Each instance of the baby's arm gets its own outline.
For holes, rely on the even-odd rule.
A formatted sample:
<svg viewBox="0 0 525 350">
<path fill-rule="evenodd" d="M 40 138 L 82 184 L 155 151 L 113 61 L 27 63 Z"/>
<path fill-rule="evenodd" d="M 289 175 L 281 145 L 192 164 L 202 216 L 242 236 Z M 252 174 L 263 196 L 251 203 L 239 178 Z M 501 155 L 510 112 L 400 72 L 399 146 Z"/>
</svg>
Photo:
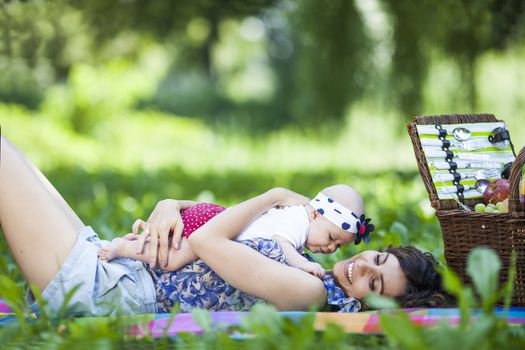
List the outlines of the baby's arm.
<svg viewBox="0 0 525 350">
<path fill-rule="evenodd" d="M 122 238 L 118 237 L 112 240 L 110 244 L 99 249 L 98 255 L 101 260 L 109 261 L 118 258 L 128 258 L 144 262 L 145 263 L 149 263 L 148 257 L 144 254 L 137 254 L 137 248 L 139 244 L 137 235 L 131 233 L 126 235 Z M 165 271 L 174 271 L 178 270 L 187 264 L 195 260 L 197 257 L 193 252 L 186 238 L 183 238 L 180 245 L 180 249 L 176 250 L 171 248 L 168 252 L 168 265 L 161 269 Z M 151 243 L 147 240 L 145 244 L 146 248 Z M 160 266 L 157 258 L 156 268 Z"/>
<path fill-rule="evenodd" d="M 284 255 L 289 263 L 294 266 L 302 270 L 310 273 L 317 277 L 321 278 L 325 276 L 325 271 L 322 266 L 318 263 L 312 262 L 307 259 L 300 254 L 295 248 L 290 241 L 278 235 L 274 235 L 272 238 L 277 241 Z"/>
</svg>

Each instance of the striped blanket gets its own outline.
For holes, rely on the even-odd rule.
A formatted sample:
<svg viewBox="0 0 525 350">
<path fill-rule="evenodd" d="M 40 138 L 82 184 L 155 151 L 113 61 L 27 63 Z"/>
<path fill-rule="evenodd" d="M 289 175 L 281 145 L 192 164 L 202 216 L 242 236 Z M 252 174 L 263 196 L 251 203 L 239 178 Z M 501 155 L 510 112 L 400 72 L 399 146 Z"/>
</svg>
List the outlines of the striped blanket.
<svg viewBox="0 0 525 350">
<path fill-rule="evenodd" d="M 154 337 L 167 336 L 174 336 L 182 332 L 200 333 L 202 330 L 189 313 L 182 313 L 176 315 L 169 326 L 170 314 L 163 314 L 141 315 L 137 319 L 137 323 L 129 327 L 129 335 L 138 336 L 150 334 Z M 319 312 L 315 313 L 314 326 L 317 330 L 323 330 L 328 324 L 333 323 L 339 325 L 348 333 L 382 333 L 379 323 L 379 317 L 382 311 L 369 311 L 357 313 L 341 313 Z M 448 309 L 435 309 L 417 308 L 419 309 L 404 309 L 413 323 L 425 326 L 431 326 L 443 320 L 447 320 L 451 324 L 458 324 L 460 316 L 459 310 L 454 308 Z M 236 326 L 241 325 L 242 319 L 247 316 L 248 312 L 209 312 L 212 324 L 224 326 Z M 525 325 L 525 308 L 515 308 L 505 309 L 499 308 L 495 310 L 498 317 L 505 318 L 509 324 Z M 6 302 L 0 298 L 0 325 L 17 321 Z M 305 312 L 281 312 L 281 316 L 293 319 L 298 319 L 310 314 Z M 472 316 L 476 317 L 477 313 L 473 311 Z"/>
<path fill-rule="evenodd" d="M 348 313 L 315 312 L 314 326 L 316 330 L 324 330 L 327 325 L 331 323 L 339 325 L 348 333 L 383 333 L 379 324 L 379 317 L 382 311 L 368 311 L 370 312 Z M 177 314 L 168 328 L 170 315 L 166 314 L 149 315 L 150 320 L 130 328 L 130 334 L 139 336 L 150 333 L 155 338 L 166 334 L 172 336 L 182 332 L 192 332 L 197 333 L 202 331 L 198 324 L 194 321 L 191 314 Z M 458 324 L 460 318 L 459 309 L 433 309 L 420 308 L 403 310 L 409 315 L 412 322 L 425 326 L 431 326 L 443 320 L 447 320 L 452 324 Z M 240 325 L 247 312 L 210 312 L 212 324 L 219 324 L 229 326 L 235 326 Z M 521 325 L 525 324 L 525 308 L 513 308 L 506 310 L 499 308 L 495 310 L 498 317 L 505 318 L 509 323 Z M 283 317 L 298 319 L 307 315 L 307 312 L 279 312 Z M 475 311 L 472 317 L 476 317 Z"/>
</svg>

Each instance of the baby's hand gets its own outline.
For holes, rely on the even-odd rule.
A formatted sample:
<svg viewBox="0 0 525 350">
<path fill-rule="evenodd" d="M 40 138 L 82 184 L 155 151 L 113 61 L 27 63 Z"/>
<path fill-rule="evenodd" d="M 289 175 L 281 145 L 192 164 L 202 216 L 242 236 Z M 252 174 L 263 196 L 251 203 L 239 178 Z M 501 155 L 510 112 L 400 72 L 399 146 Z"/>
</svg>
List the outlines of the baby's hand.
<svg viewBox="0 0 525 350">
<path fill-rule="evenodd" d="M 318 263 L 312 262 L 307 262 L 298 267 L 302 270 L 310 273 L 317 277 L 321 278 L 325 276 L 325 271 L 323 267 Z"/>
</svg>

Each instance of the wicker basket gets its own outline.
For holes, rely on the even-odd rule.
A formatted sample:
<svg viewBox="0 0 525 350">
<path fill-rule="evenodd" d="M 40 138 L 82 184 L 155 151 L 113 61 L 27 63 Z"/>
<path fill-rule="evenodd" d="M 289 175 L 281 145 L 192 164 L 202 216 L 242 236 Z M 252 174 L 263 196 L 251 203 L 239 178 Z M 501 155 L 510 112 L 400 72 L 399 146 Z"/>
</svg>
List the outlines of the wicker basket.
<svg viewBox="0 0 525 350">
<path fill-rule="evenodd" d="M 444 252 L 447 265 L 459 274 L 467 282 L 466 265 L 467 256 L 471 249 L 478 246 L 485 246 L 493 248 L 500 257 L 502 264 L 500 283 L 503 283 L 507 278 L 512 251 L 516 252 L 517 257 L 516 266 L 516 276 L 514 292 L 512 303 L 517 306 L 525 306 L 525 214 L 519 203 L 519 184 L 521 176 L 521 169 L 525 162 L 525 146 L 519 153 L 511 169 L 510 182 L 509 213 L 486 213 L 470 212 L 459 209 L 455 200 L 440 200 L 432 179 L 418 134 L 416 125 L 440 124 L 455 124 L 499 121 L 492 115 L 486 114 L 478 114 L 476 115 L 447 115 L 415 117 L 413 123 L 408 124 L 408 131 L 411 138 L 419 169 L 431 201 L 431 205 L 436 209 L 442 232 L 444 243 Z M 465 204 L 471 207 L 483 200 L 480 199 L 466 199 Z"/>
</svg>

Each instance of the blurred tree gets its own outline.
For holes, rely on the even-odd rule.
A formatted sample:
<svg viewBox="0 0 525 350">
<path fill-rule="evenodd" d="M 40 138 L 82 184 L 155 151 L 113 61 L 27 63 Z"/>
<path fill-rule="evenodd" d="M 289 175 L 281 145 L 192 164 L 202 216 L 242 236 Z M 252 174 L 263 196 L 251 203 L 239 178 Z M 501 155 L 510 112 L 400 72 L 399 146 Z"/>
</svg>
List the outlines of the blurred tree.
<svg viewBox="0 0 525 350">
<path fill-rule="evenodd" d="M 392 63 L 391 79 L 389 85 L 404 115 L 409 117 L 421 111 L 422 87 L 434 53 L 439 53 L 454 60 L 458 66 L 465 92 L 466 105 L 474 110 L 476 106 L 476 95 L 475 75 L 477 58 L 490 49 L 502 50 L 519 39 L 523 39 L 525 20 L 525 2 L 518 0 L 443 0 L 439 1 L 427 0 L 415 1 L 405 0 L 381 0 L 393 23 L 394 29 L 393 40 L 395 47 Z"/>
<path fill-rule="evenodd" d="M 448 58 L 458 66 L 462 85 L 461 98 L 474 110 L 476 105 L 476 66 L 479 56 L 490 50 L 503 50 L 524 37 L 525 0 L 419 0 L 376 0 L 392 28 L 392 36 L 386 38 L 393 47 L 389 67 L 380 73 L 389 75 L 384 86 L 377 83 L 379 70 L 374 59 L 375 39 L 370 37 L 363 6 L 367 0 L 333 0 L 321 3 L 314 0 L 237 0 L 163 1 L 129 0 L 112 1 L 98 0 L 14 1 L 0 0 L 0 100 L 20 103 L 33 108 L 39 105 L 43 91 L 54 83 L 68 81 L 72 66 L 79 63 L 96 64 L 118 56 L 126 56 L 132 61 L 141 55 L 141 45 L 150 42 L 159 42 L 171 52 L 173 68 L 159 85 L 157 96 L 153 96 L 149 104 L 167 105 L 170 112 L 187 114 L 189 110 L 215 120 L 230 115 L 240 115 L 260 127 L 277 127 L 289 123 L 318 126 L 320 121 L 340 121 L 345 115 L 345 110 L 362 97 L 372 98 L 383 93 L 388 95 L 402 114 L 408 116 L 421 112 L 423 100 L 422 93 L 429 69 L 436 59 Z M 268 64 L 274 75 L 275 88 L 272 99 L 236 102 L 221 90 L 214 63 L 214 47 L 220 39 L 220 25 L 231 19 L 238 21 L 255 16 L 263 20 L 268 46 Z M 165 93 L 179 88 L 171 82 L 181 80 L 181 74 L 187 74 L 188 86 L 195 88 L 194 99 L 174 99 Z"/>
<path fill-rule="evenodd" d="M 370 74 L 373 69 L 370 58 L 371 52 L 371 42 L 364 32 L 363 23 L 354 1 L 342 0 L 325 1 L 321 9 L 318 1 L 311 0 L 300 2 L 291 19 L 295 38 L 297 38 L 296 47 L 297 53 L 294 57 L 296 62 L 293 72 L 294 89 L 289 91 L 292 95 L 293 104 L 290 112 L 295 122 L 306 122 L 311 125 L 320 126 L 320 122 L 339 121 L 344 118 L 346 108 L 362 96 L 370 79 Z"/>
<path fill-rule="evenodd" d="M 44 80 L 55 80 L 42 74 L 38 76 L 34 73 L 43 67 L 41 63 L 42 50 L 45 50 L 50 36 L 50 32 L 55 28 L 42 27 L 42 22 L 34 18 L 44 18 L 50 22 L 55 22 L 55 13 L 50 9 L 45 9 L 42 2 L 23 3 L 16 1 L 7 1 L 1 0 L 0 5 L 0 72 L 0 99 L 4 101 L 16 102 L 33 108 L 37 106 L 40 100 L 42 92 L 40 84 Z M 49 50 L 56 54 L 62 54 L 63 50 Z M 55 39 L 55 48 L 59 41 Z"/>
<path fill-rule="evenodd" d="M 14 1 L 0 0 L 0 64 L 4 66 L 6 71 L 12 71 L 14 66 L 22 66 L 29 77 L 35 77 L 37 68 L 52 66 L 52 76 L 47 81 L 65 80 L 73 63 L 90 62 L 92 58 L 108 59 L 105 45 L 111 42 L 122 33 L 136 33 L 156 41 L 168 43 L 175 40 L 181 47 L 179 61 L 193 67 L 198 66 L 208 74 L 209 78 L 213 79 L 212 48 L 218 37 L 218 24 L 226 18 L 241 18 L 256 14 L 262 9 L 273 5 L 276 0 L 257 0 L 147 1 L 62 0 L 51 2 L 39 0 L 29 1 Z M 204 35 L 197 40 L 191 40 L 187 33 L 189 22 L 199 18 Z M 33 106 L 37 105 L 38 101 L 29 102 L 21 97 L 19 102 Z M 84 34 L 89 31 L 89 37 L 79 38 L 80 34 Z M 9 80 L 12 86 L 20 76 Z M 5 96 L 7 100 L 18 100 Z"/>
<path fill-rule="evenodd" d="M 82 11 L 83 16 L 93 30 L 96 41 L 103 43 L 111 40 L 117 35 L 125 31 L 134 31 L 149 35 L 157 41 L 167 42 L 175 40 L 184 46 L 179 50 L 183 53 L 181 61 L 192 66 L 200 66 L 208 75 L 211 80 L 214 75 L 211 57 L 213 46 L 218 39 L 218 27 L 220 22 L 226 19 L 239 19 L 258 14 L 261 10 L 272 6 L 277 0 L 211 0 L 189 1 L 184 0 L 166 1 L 153 1 L 145 0 L 123 1 L 88 0 L 69 1 L 71 5 Z M 188 26 L 193 19 L 198 19 L 201 33 L 197 39 L 188 36 Z"/>
</svg>

